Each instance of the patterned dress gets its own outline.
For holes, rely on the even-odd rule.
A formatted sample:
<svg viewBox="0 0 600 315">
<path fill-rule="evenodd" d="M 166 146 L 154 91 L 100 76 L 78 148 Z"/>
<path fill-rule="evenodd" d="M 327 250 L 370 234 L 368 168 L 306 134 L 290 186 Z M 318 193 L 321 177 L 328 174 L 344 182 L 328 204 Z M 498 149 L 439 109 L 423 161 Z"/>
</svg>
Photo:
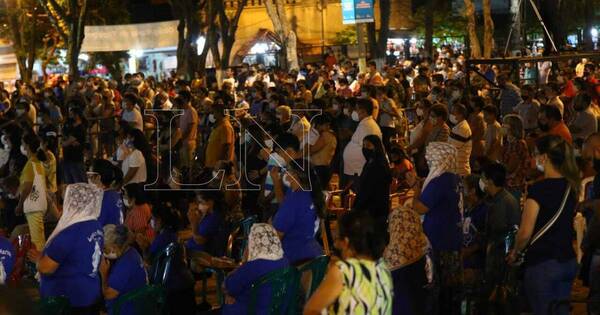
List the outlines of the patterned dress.
<svg viewBox="0 0 600 315">
<path fill-rule="evenodd" d="M 368 314 L 387 315 L 391 315 L 392 309 L 393 282 L 389 271 L 386 265 L 383 261 L 377 262 L 367 260 L 350 259 L 339 261 L 335 264 L 340 270 L 343 276 L 344 287 L 340 295 L 335 303 L 329 307 L 327 314 L 343 314 L 364 315 Z"/>
</svg>

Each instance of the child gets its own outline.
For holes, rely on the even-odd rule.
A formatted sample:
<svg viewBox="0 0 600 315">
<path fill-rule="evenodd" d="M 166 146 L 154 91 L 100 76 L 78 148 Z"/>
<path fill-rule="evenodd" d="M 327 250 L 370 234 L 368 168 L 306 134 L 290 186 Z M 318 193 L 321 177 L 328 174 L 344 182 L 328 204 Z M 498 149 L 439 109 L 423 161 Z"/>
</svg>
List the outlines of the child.
<svg viewBox="0 0 600 315">
<path fill-rule="evenodd" d="M 390 149 L 389 155 L 391 167 L 393 181 L 391 187 L 392 192 L 395 192 L 403 188 L 408 188 L 408 185 L 405 181 L 405 174 L 415 169 L 412 163 L 409 159 L 405 151 L 399 147 L 395 146 Z"/>
</svg>

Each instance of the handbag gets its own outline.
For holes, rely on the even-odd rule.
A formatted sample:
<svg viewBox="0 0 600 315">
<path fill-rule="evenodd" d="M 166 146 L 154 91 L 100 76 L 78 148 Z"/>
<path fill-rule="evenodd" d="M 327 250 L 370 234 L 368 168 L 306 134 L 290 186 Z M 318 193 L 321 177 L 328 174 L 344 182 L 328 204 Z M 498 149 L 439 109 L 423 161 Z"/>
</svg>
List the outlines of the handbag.
<svg viewBox="0 0 600 315">
<path fill-rule="evenodd" d="M 517 260 L 515 265 L 523 265 L 525 256 L 529 248 L 549 230 L 554 224 L 558 219 L 562 213 L 567 201 L 569 195 L 572 187 L 568 185 L 564 195 L 559 209 L 549 221 L 532 237 L 528 245 L 521 251 L 517 255 Z"/>
<path fill-rule="evenodd" d="M 34 179 L 31 191 L 27 198 L 25 200 L 23 204 L 23 212 L 26 213 L 37 212 L 41 211 L 45 212 L 47 209 L 47 204 L 46 181 L 45 176 L 44 176 L 38 172 L 35 163 L 31 163 L 34 173 Z"/>
</svg>

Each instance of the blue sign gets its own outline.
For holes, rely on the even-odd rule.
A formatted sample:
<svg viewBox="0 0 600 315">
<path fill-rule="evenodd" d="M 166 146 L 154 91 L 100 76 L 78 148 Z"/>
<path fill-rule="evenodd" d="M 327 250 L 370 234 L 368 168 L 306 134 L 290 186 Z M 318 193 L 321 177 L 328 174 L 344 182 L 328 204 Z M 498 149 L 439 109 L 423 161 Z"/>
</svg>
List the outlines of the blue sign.
<svg viewBox="0 0 600 315">
<path fill-rule="evenodd" d="M 365 23 L 374 22 L 374 17 L 373 0 L 341 0 L 343 20 L 343 24 L 348 24 Z"/>
</svg>

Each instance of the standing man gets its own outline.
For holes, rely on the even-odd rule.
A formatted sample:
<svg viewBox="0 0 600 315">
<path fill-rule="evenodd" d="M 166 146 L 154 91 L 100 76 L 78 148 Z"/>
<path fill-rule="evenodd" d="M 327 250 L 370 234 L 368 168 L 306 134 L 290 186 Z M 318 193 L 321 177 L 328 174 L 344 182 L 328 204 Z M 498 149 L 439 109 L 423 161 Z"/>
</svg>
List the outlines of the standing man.
<svg viewBox="0 0 600 315">
<path fill-rule="evenodd" d="M 209 115 L 209 122 L 215 125 L 214 126 L 209 137 L 205 155 L 205 167 L 209 168 L 213 168 L 219 160 L 233 161 L 233 157 L 234 149 L 233 145 L 234 141 L 234 132 L 233 127 L 227 116 L 225 114 L 225 109 L 223 105 L 219 103 L 215 103 L 211 108 L 211 112 Z"/>
<path fill-rule="evenodd" d="M 500 89 L 499 101 L 502 116 L 510 114 L 514 112 L 516 106 L 522 101 L 520 89 L 512 83 L 510 79 L 506 74 L 501 74 L 497 79 L 498 85 Z"/>
<path fill-rule="evenodd" d="M 470 175 L 471 171 L 470 164 L 470 159 L 472 148 L 471 129 L 467 121 L 466 122 L 467 111 L 465 106 L 461 104 L 455 104 L 452 109 L 449 119 L 454 126 L 451 130 L 448 142 L 456 147 L 457 151 L 457 162 L 456 164 L 457 168 L 456 173 L 461 176 L 465 176 Z"/>
<path fill-rule="evenodd" d="M 360 189 L 358 186 L 360 176 L 364 165 L 366 161 L 362 151 L 363 145 L 363 139 L 368 135 L 376 135 L 380 138 L 382 138 L 382 132 L 372 116 L 373 112 L 373 105 L 371 101 L 367 99 L 358 99 L 356 110 L 352 112 L 351 117 L 354 121 L 359 123 L 350 141 L 346 146 L 343 153 L 343 164 L 344 166 L 342 180 L 342 187 L 346 187 L 348 183 L 352 183 L 352 189 L 356 192 Z"/>
<path fill-rule="evenodd" d="M 179 154 L 180 158 L 180 167 L 183 169 L 190 169 L 193 163 L 196 150 L 196 144 L 198 125 L 198 115 L 196 110 L 192 106 L 192 96 L 190 92 L 186 90 L 180 92 L 176 100 L 177 109 L 183 110 L 183 113 L 180 117 L 178 123 L 178 129 L 181 135 L 181 145 Z"/>
</svg>

